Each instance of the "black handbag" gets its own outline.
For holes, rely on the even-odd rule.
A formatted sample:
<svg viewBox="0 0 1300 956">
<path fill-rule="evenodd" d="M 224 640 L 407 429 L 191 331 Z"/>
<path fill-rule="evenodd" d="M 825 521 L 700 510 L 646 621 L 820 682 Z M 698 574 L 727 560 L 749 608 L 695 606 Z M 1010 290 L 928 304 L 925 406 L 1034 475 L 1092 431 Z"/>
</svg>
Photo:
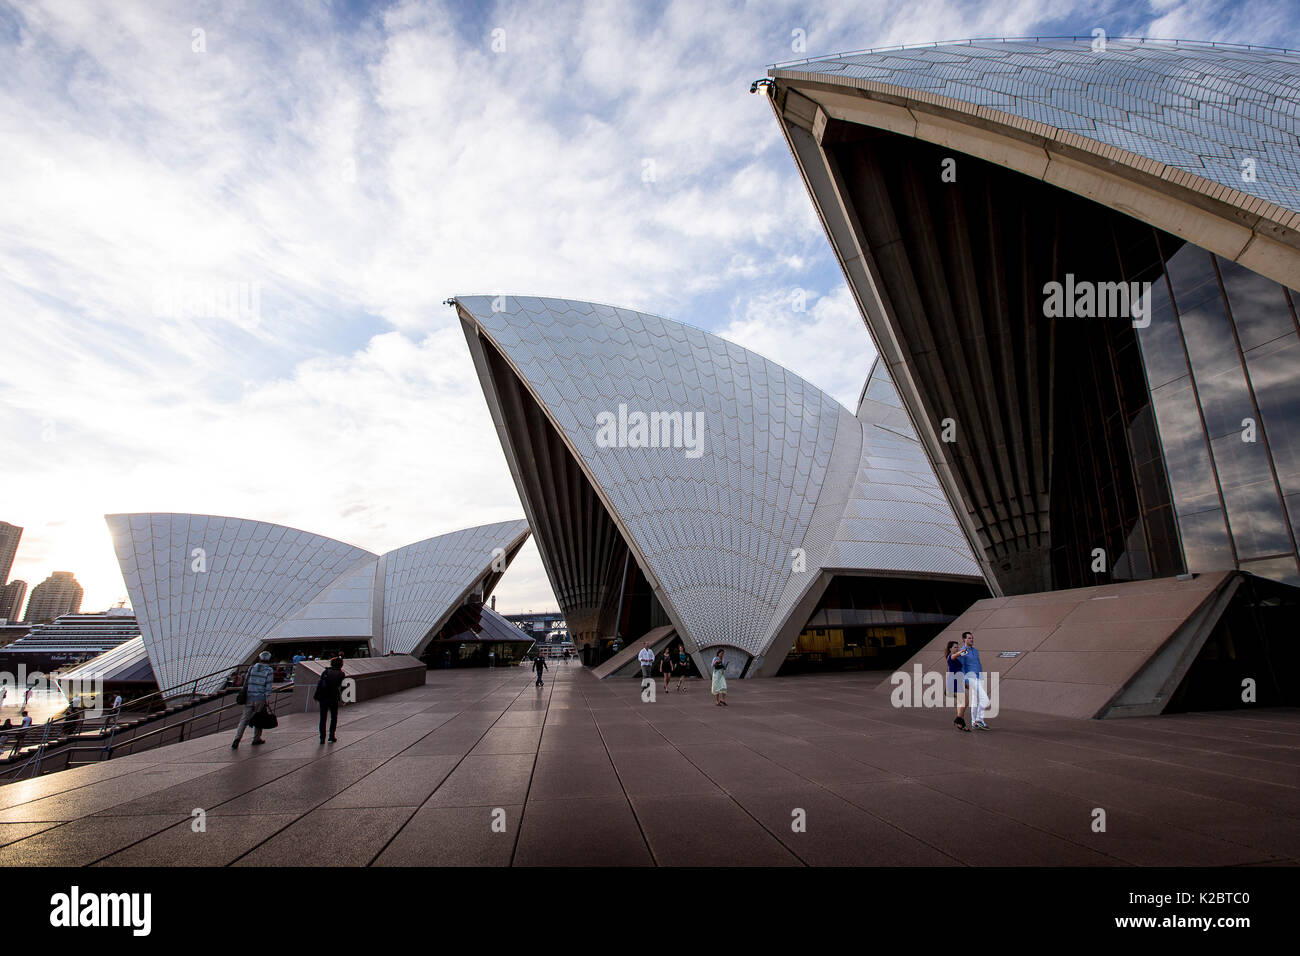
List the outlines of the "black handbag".
<svg viewBox="0 0 1300 956">
<path fill-rule="evenodd" d="M 256 711 L 249 722 L 255 728 L 265 730 L 274 728 L 278 726 L 278 719 L 273 711 L 269 710 L 269 703 L 266 708 Z"/>
</svg>

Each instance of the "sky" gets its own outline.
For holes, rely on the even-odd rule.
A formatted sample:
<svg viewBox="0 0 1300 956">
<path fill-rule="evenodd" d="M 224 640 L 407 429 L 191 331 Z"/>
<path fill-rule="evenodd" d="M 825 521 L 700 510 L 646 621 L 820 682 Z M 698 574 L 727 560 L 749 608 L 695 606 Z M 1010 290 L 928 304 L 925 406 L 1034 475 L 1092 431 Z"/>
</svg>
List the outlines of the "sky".
<svg viewBox="0 0 1300 956">
<path fill-rule="evenodd" d="M 474 293 L 539 294 L 617 304 L 698 325 L 778 361 L 853 408 L 874 352 L 765 98 L 747 92 L 771 63 L 886 45 L 982 36 L 1089 35 L 1174 37 L 1300 47 L 1291 0 L 1099 2 L 1095 0 L 780 2 L 567 3 L 0 2 L 0 438 L 0 519 L 25 527 L 12 575 L 34 585 L 55 570 L 73 570 L 85 588 L 84 610 L 101 610 L 127 597 L 103 516 L 113 512 L 176 511 L 255 518 L 324 534 L 376 552 L 472 525 L 524 514 L 448 296 Z M 558 606 L 531 541 L 497 587 L 498 609 L 509 612 Z"/>
</svg>

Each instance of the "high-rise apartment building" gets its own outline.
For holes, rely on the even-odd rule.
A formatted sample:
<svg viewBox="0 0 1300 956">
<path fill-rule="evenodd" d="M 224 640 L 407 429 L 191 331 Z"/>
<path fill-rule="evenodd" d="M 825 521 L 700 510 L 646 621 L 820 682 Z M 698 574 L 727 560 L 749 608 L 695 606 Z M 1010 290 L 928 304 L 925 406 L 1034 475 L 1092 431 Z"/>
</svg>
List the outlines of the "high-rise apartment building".
<svg viewBox="0 0 1300 956">
<path fill-rule="evenodd" d="M 34 588 L 26 609 L 25 624 L 39 624 L 52 621 L 64 614 L 73 614 L 79 612 L 83 593 L 81 585 L 76 581 L 73 572 L 63 571 L 56 571 Z"/>
</svg>

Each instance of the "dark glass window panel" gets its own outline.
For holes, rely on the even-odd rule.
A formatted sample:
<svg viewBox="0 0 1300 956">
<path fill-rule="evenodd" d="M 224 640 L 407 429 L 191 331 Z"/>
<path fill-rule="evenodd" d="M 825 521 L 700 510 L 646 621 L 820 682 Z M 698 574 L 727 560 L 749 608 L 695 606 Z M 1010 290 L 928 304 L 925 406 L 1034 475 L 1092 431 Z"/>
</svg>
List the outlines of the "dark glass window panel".
<svg viewBox="0 0 1300 956">
<path fill-rule="evenodd" d="M 1154 416 L 1150 405 L 1146 401 L 1147 395 L 1143 393 L 1144 404 L 1129 425 L 1128 433 L 1134 459 L 1140 468 L 1153 462 L 1159 465 L 1160 449 L 1156 434 Z M 1163 468 L 1160 467 L 1161 476 L 1163 485 Z"/>
<path fill-rule="evenodd" d="M 1250 406 L 1249 397 L 1231 325 L 1210 253 L 1191 245 L 1184 247 L 1170 259 L 1168 266 L 1175 304 L 1210 435 L 1215 438 L 1231 430 Z"/>
<path fill-rule="evenodd" d="M 1211 442 L 1228 515 L 1228 523 L 1241 560 L 1293 550 L 1279 498 L 1273 482 L 1265 446 L 1262 441 L 1246 442 L 1238 435 L 1229 435 Z"/>
<path fill-rule="evenodd" d="M 1220 258 L 1218 262 L 1223 282 L 1242 349 L 1249 349 L 1288 334 L 1294 338 L 1296 330 L 1284 289 L 1276 283 L 1232 261 Z"/>
<path fill-rule="evenodd" d="M 1151 551 L 1152 575 L 1158 577 L 1177 574 L 1185 571 L 1172 508 L 1167 506 L 1149 511 L 1146 515 Z"/>
<path fill-rule="evenodd" d="M 1300 569 L 1294 556 L 1251 561 L 1242 563 L 1242 569 L 1276 581 L 1292 585 L 1300 585 Z"/>
<path fill-rule="evenodd" d="M 1169 501 L 1168 488 L 1162 463 L 1157 459 L 1138 465 L 1138 482 L 1143 512 L 1149 512 L 1168 505 Z"/>
<path fill-rule="evenodd" d="M 1244 374 L 1234 353 L 1232 365 L 1211 373 L 1196 372 L 1196 383 L 1208 433 L 1212 439 L 1232 433 L 1241 433 L 1244 418 L 1253 418 L 1254 411 Z"/>
<path fill-rule="evenodd" d="M 1268 443 L 1284 495 L 1300 493 L 1300 340 L 1276 340 L 1245 353 Z"/>
<path fill-rule="evenodd" d="M 1221 511 L 1211 510 L 1189 515 L 1179 514 L 1179 524 L 1188 571 L 1195 572 L 1233 569 L 1233 557 Z"/>
<path fill-rule="evenodd" d="M 1151 319 L 1147 327 L 1138 329 L 1142 356 L 1150 386 L 1155 388 L 1188 374 L 1183 346 L 1177 322 L 1164 278 L 1159 276 L 1153 283 L 1150 303 Z"/>
<path fill-rule="evenodd" d="M 1292 525 L 1293 535 L 1300 542 L 1300 493 L 1284 495 L 1284 506 L 1288 513 Z"/>
<path fill-rule="evenodd" d="M 1180 515 L 1193 511 L 1219 507 L 1213 471 L 1190 380 L 1186 377 L 1156 389 L 1153 394 L 1170 484 L 1176 507 Z"/>
</svg>

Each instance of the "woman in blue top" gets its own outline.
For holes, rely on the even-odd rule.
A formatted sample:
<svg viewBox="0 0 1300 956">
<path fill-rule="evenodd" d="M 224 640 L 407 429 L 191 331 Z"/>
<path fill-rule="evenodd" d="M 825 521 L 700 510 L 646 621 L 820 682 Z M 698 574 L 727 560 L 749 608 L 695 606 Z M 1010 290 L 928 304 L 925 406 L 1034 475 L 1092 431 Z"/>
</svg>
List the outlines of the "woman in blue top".
<svg viewBox="0 0 1300 956">
<path fill-rule="evenodd" d="M 964 714 L 967 707 L 964 681 L 962 670 L 961 645 L 956 641 L 948 641 L 946 655 L 947 664 L 946 685 L 946 692 L 956 697 L 957 705 L 957 715 L 953 721 L 958 730 L 969 732 L 970 728 L 966 724 Z"/>
</svg>

